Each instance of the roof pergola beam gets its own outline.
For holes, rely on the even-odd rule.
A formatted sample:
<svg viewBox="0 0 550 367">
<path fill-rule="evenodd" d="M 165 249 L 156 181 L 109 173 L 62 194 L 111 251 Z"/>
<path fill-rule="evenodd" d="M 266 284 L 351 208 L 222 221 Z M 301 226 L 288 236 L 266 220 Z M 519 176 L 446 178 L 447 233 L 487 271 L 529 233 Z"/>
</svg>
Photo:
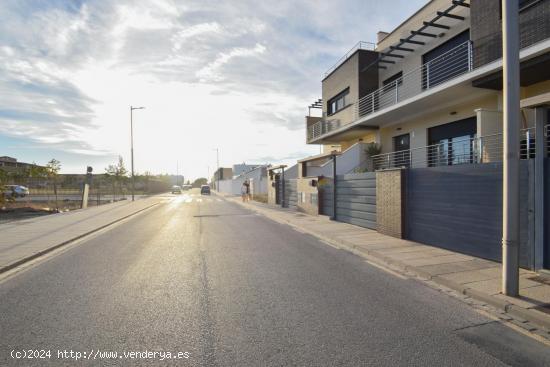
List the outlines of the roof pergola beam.
<svg viewBox="0 0 550 367">
<path fill-rule="evenodd" d="M 432 27 L 444 29 L 448 30 L 452 27 L 445 25 L 439 24 L 432 21 L 430 22 L 425 22 L 427 21 L 423 22 L 426 27 Z"/>
<path fill-rule="evenodd" d="M 419 36 L 429 37 L 433 38 L 437 38 L 437 35 L 430 33 L 428 33 L 420 31 L 411 31 L 411 34 Z"/>
<path fill-rule="evenodd" d="M 395 61 L 380 59 L 379 62 L 382 63 L 395 64 Z"/>
<path fill-rule="evenodd" d="M 414 50 L 409 48 L 405 48 L 400 46 L 390 46 L 390 49 L 395 50 L 401 51 L 414 52 Z"/>
<path fill-rule="evenodd" d="M 465 20 L 465 17 L 460 16 L 448 13 L 449 12 L 442 12 L 438 11 L 437 14 L 442 17 L 447 17 L 452 19 L 461 20 Z"/>
<path fill-rule="evenodd" d="M 418 41 L 409 39 L 401 39 L 399 40 L 403 43 L 409 43 L 419 45 L 425 45 L 425 42 Z"/>
<path fill-rule="evenodd" d="M 470 4 L 464 2 L 464 0 L 453 0 L 452 2 L 454 5 L 461 6 L 465 7 L 470 8 Z"/>
</svg>

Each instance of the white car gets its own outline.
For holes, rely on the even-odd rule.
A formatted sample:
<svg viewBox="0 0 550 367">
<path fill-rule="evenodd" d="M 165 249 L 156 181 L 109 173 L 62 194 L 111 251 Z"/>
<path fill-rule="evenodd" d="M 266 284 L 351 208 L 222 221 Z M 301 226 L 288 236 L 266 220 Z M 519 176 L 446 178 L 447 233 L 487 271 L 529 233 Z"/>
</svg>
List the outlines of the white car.
<svg viewBox="0 0 550 367">
<path fill-rule="evenodd" d="M 10 196 L 15 198 L 20 197 L 24 197 L 28 195 L 29 195 L 29 190 L 27 187 L 20 185 L 5 185 L 4 188 L 3 192 L 5 196 Z"/>
<path fill-rule="evenodd" d="M 174 185 L 171 190 L 171 193 L 174 194 L 181 194 L 182 192 L 182 190 L 180 186 L 178 185 Z"/>
</svg>

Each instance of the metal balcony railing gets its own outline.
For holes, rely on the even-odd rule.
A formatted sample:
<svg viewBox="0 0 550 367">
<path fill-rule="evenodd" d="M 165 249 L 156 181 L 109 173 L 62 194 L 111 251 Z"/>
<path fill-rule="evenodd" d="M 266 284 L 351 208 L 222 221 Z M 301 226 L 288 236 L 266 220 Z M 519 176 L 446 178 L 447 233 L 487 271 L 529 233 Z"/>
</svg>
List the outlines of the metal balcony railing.
<svg viewBox="0 0 550 367">
<path fill-rule="evenodd" d="M 341 125 L 341 120 L 337 119 L 328 119 L 324 117 L 314 124 L 309 126 L 307 130 L 307 140 L 310 141 L 315 138 L 322 136 L 334 130 L 338 129 Z"/>
<path fill-rule="evenodd" d="M 431 89 L 447 81 L 469 72 L 473 69 L 473 65 L 472 44 L 470 40 L 452 49 L 435 59 L 430 61 L 407 73 L 400 78 L 388 84 L 361 98 L 353 104 L 354 112 L 354 116 L 353 120 L 345 124 L 339 122 L 338 127 L 344 126 L 372 113 L 377 112 Z M 335 129 L 334 128 L 326 129 L 319 127 L 313 125 L 308 133 L 308 141 L 318 138 Z M 318 122 L 319 125 L 330 124 L 330 120 L 325 119 Z"/>
<path fill-rule="evenodd" d="M 409 72 L 398 79 L 361 98 L 355 105 L 355 120 L 401 102 L 439 85 L 449 80 L 468 72 L 472 70 L 473 61 L 472 54 L 472 43 L 467 41 L 433 60 L 432 60 Z"/>
<path fill-rule="evenodd" d="M 331 67 L 325 72 L 324 76 L 325 78 L 335 70 L 342 64 L 354 53 L 358 50 L 362 49 L 363 50 L 371 50 L 371 51 L 375 50 L 376 45 L 374 43 L 362 41 L 360 41 L 356 44 L 343 56 Z"/>
<path fill-rule="evenodd" d="M 466 164 L 486 163 L 495 162 L 502 162 L 503 154 L 503 137 L 501 133 L 478 137 L 466 137 L 453 139 L 449 139 L 442 143 L 406 150 L 377 155 L 372 157 L 374 170 L 379 170 L 397 168 L 419 168 Z M 535 154 L 535 144 L 536 140 L 534 128 L 530 128 L 521 130 L 520 139 L 520 158 L 525 159 L 534 158 Z M 548 135 L 542 138 L 548 152 Z"/>
</svg>

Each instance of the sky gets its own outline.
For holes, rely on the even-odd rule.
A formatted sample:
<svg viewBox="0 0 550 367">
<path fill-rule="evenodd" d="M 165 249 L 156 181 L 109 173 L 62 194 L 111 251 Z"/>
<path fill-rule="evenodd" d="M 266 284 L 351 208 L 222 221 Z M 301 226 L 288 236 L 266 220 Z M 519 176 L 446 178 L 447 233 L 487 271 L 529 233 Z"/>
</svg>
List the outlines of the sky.
<svg viewBox="0 0 550 367">
<path fill-rule="evenodd" d="M 294 164 L 297 159 L 319 153 L 319 146 L 305 144 L 305 117 L 308 105 L 321 97 L 321 80 L 324 73 L 358 41 L 374 42 L 378 30 L 390 31 L 425 4 L 426 0 L 372 0 L 326 1 L 286 0 L 271 1 L 249 0 L 216 1 L 210 0 L 2 0 L 0 11 L 0 154 L 15 157 L 20 161 L 44 164 L 53 157 L 61 161 L 63 173 L 83 173 L 89 164 L 99 174 L 120 155 L 130 165 L 130 106 L 145 106 L 133 112 L 135 164 L 136 172 L 183 174 L 189 178 L 203 177 L 216 170 L 216 148 L 221 166 L 245 163 Z"/>
</svg>

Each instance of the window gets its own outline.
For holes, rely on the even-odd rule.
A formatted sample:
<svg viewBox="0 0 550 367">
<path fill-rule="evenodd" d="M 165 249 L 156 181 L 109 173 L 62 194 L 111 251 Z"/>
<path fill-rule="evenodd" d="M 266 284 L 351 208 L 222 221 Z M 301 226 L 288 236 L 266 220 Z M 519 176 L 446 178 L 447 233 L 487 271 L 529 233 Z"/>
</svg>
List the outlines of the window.
<svg viewBox="0 0 550 367">
<path fill-rule="evenodd" d="M 346 107 L 349 103 L 348 99 L 349 89 L 348 87 L 347 89 L 340 93 L 339 94 L 328 101 L 327 111 L 329 115 L 331 115 L 341 110 Z"/>
<path fill-rule="evenodd" d="M 383 81 L 383 86 L 387 85 L 391 83 L 393 84 L 396 80 L 401 79 L 403 74 L 402 71 L 399 72 Z M 400 85 L 402 84 L 402 80 L 399 80 L 398 83 Z"/>
<path fill-rule="evenodd" d="M 403 74 L 402 71 L 399 72 L 383 81 L 383 91 L 385 92 L 390 90 L 396 87 L 396 85 L 398 86 L 402 85 L 403 81 L 402 78 Z"/>
<path fill-rule="evenodd" d="M 422 57 L 423 62 L 422 75 L 422 89 L 428 89 L 444 82 L 468 70 L 470 66 L 470 62 L 467 42 L 470 40 L 470 31 L 466 30 L 426 53 Z"/>
<path fill-rule="evenodd" d="M 435 166 L 454 165 L 468 163 L 473 163 L 474 157 L 474 151 L 473 146 L 477 128 L 477 121 L 475 117 L 457 121 L 438 126 L 428 129 L 429 142 L 430 146 L 428 150 L 428 160 L 429 166 Z"/>
</svg>

